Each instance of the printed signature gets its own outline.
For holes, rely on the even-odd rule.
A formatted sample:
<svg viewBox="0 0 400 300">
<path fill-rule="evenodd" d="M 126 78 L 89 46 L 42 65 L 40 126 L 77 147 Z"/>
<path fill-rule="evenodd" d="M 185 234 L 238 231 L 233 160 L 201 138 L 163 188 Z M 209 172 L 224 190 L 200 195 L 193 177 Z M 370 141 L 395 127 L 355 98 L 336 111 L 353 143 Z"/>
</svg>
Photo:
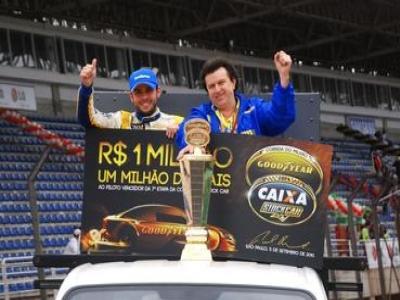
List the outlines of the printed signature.
<svg viewBox="0 0 400 300">
<path fill-rule="evenodd" d="M 290 243 L 289 239 L 289 235 L 282 235 L 273 233 L 269 230 L 260 234 L 253 238 L 249 244 L 252 245 L 271 245 L 275 246 L 284 247 L 288 249 L 300 249 L 307 250 L 310 244 L 310 240 L 302 244 L 294 244 Z"/>
</svg>

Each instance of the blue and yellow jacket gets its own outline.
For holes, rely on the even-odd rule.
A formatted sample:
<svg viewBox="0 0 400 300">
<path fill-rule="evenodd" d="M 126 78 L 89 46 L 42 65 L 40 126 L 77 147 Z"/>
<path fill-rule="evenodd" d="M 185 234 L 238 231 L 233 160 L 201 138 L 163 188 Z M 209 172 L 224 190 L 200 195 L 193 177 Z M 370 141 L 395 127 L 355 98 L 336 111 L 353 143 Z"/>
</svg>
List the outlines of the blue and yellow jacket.
<svg viewBox="0 0 400 300">
<path fill-rule="evenodd" d="M 239 108 L 237 116 L 237 127 L 234 133 L 243 134 L 273 136 L 283 133 L 294 121 L 296 116 L 294 89 L 291 83 L 287 88 L 283 88 L 277 83 L 274 88 L 271 102 L 258 97 L 253 97 L 249 98 L 242 94 L 235 94 L 236 98 L 239 102 Z M 180 125 L 179 129 L 176 136 L 176 140 L 177 146 L 181 149 L 186 146 L 184 138 L 184 126 L 187 121 L 194 118 L 201 118 L 206 120 L 210 123 L 212 133 L 219 133 L 223 132 L 222 126 L 215 107 L 209 102 L 192 109 L 191 112 Z"/>
</svg>

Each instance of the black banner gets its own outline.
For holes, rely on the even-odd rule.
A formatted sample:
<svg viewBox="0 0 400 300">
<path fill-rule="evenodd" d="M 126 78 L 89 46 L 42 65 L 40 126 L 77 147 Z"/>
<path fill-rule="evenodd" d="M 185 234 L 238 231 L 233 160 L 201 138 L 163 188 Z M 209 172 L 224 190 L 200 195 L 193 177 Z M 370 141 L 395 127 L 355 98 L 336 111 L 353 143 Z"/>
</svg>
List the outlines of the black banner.
<svg viewBox="0 0 400 300">
<path fill-rule="evenodd" d="M 214 173 L 208 222 L 209 248 L 221 255 L 231 256 L 251 260 L 320 268 L 322 263 L 325 211 L 325 202 L 329 180 L 332 151 L 331 146 L 305 142 L 240 135 L 219 134 L 212 136 L 209 148 L 215 159 Z M 186 217 L 183 210 L 179 165 L 176 160 L 177 152 L 173 142 L 167 139 L 163 132 L 90 129 L 86 134 L 86 154 L 84 200 L 82 222 L 83 233 L 81 247 L 83 251 L 107 253 L 179 253 L 185 241 Z"/>
</svg>

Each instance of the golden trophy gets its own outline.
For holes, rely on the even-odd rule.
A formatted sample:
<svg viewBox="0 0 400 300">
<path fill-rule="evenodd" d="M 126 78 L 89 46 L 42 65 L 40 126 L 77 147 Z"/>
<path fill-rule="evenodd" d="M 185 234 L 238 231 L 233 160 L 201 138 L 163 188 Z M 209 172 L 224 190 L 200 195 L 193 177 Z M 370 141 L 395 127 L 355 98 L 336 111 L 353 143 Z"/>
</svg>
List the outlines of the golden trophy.
<svg viewBox="0 0 400 300">
<path fill-rule="evenodd" d="M 185 125 L 184 130 L 186 143 L 193 146 L 194 150 L 193 154 L 185 154 L 179 162 L 182 181 L 182 187 L 184 203 L 184 207 L 188 218 L 188 227 L 186 231 L 186 243 L 181 255 L 181 260 L 212 260 L 211 252 L 207 246 L 208 237 L 207 224 L 208 211 L 210 198 L 211 184 L 213 172 L 213 159 L 212 155 L 203 153 L 203 149 L 210 142 L 210 126 L 208 122 L 202 119 L 196 118 L 188 121 Z"/>
</svg>

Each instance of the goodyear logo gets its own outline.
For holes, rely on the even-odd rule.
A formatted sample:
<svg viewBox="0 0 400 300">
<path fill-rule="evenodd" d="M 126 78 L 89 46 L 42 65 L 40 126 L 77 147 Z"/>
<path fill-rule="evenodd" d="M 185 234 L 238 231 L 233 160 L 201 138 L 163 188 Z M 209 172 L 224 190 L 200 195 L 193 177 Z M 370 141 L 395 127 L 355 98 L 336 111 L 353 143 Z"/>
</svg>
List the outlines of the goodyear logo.
<svg viewBox="0 0 400 300">
<path fill-rule="evenodd" d="M 310 186 L 298 179 L 287 175 L 270 175 L 258 179 L 251 187 L 247 196 L 250 207 L 257 216 L 266 221 L 278 225 L 297 225 L 306 222 L 314 213 L 316 209 L 316 198 Z"/>
<path fill-rule="evenodd" d="M 246 181 L 251 186 L 257 179 L 267 175 L 280 174 L 291 176 L 297 178 L 311 186 L 311 187 L 316 195 L 322 190 L 323 176 L 323 172 L 321 167 L 317 160 L 313 156 L 306 152 L 293 146 L 283 145 L 272 145 L 259 150 L 253 154 L 247 162 L 246 167 Z"/>
<path fill-rule="evenodd" d="M 151 77 L 149 75 L 141 74 L 143 75 L 139 75 L 133 78 L 136 80 L 146 78 L 144 79 L 148 79 Z"/>
</svg>

